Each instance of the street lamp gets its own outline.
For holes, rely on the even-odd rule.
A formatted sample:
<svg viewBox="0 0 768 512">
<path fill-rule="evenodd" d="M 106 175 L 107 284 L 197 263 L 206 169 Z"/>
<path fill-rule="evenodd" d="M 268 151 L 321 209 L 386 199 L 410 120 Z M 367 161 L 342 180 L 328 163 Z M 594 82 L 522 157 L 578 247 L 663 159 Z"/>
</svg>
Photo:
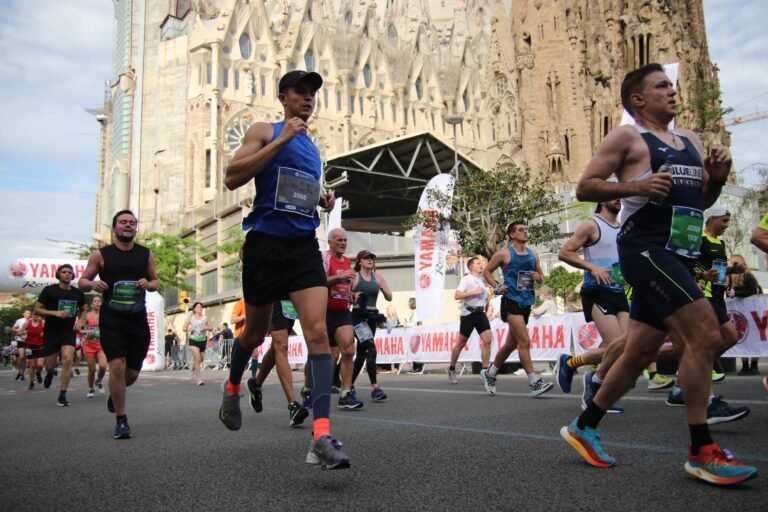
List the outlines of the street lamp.
<svg viewBox="0 0 768 512">
<path fill-rule="evenodd" d="M 458 161 L 457 138 L 457 130 L 456 125 L 464 121 L 464 115 L 459 113 L 455 113 L 448 115 L 444 118 L 445 122 L 453 127 L 454 160 L 454 168 L 456 175 L 457 180 L 458 178 Z"/>
</svg>

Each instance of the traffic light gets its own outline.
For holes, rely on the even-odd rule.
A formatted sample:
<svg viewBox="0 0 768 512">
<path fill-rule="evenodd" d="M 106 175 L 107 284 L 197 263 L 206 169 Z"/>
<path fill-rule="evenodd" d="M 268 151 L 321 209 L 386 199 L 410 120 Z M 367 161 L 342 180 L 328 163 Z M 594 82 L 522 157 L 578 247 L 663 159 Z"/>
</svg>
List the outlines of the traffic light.
<svg viewBox="0 0 768 512">
<path fill-rule="evenodd" d="M 191 302 L 191 300 L 188 295 L 189 294 L 185 291 L 183 290 L 178 292 L 178 302 L 181 307 L 186 311 L 186 310 Z"/>
</svg>

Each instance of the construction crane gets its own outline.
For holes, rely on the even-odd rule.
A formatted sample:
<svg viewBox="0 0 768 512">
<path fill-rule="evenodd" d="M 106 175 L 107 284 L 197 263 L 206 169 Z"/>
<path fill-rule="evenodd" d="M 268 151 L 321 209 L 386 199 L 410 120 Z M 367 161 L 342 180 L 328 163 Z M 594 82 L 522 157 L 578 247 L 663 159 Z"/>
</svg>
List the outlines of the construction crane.
<svg viewBox="0 0 768 512">
<path fill-rule="evenodd" d="M 724 120 L 725 127 L 738 125 L 767 118 L 768 118 L 768 111 L 762 111 L 742 116 L 738 116 L 734 117 Z"/>
</svg>

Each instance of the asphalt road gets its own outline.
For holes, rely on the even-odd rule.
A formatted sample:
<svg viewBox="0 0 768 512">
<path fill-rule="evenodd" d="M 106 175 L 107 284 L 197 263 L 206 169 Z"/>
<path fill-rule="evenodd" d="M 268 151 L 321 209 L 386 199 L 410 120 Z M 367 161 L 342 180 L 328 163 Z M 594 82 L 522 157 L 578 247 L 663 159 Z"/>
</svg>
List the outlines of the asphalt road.
<svg viewBox="0 0 768 512">
<path fill-rule="evenodd" d="M 500 376 L 497 397 L 486 396 L 478 376 L 464 375 L 456 386 L 449 385 L 443 372 L 426 375 L 380 375 L 380 382 L 390 400 L 373 404 L 359 386 L 366 407 L 358 411 L 338 411 L 333 402 L 332 431 L 353 461 L 350 470 L 324 471 L 304 463 L 311 427 L 289 429 L 286 402 L 274 375 L 264 386 L 264 411 L 257 416 L 243 399 L 243 428 L 237 432 L 227 431 L 217 420 L 222 372 L 205 372 L 207 386 L 192 386 L 186 371 L 145 373 L 130 390 L 128 415 L 134 439 L 113 441 L 114 418 L 105 408 L 105 395 L 86 400 L 85 376 L 75 377 L 69 393 L 70 408 L 56 407 L 58 381 L 48 390 L 27 391 L 25 383 L 14 382 L 10 369 L 0 369 L 0 430 L 4 444 L 0 461 L 0 505 L 7 511 L 74 510 L 208 511 L 263 510 L 586 510 L 765 510 L 768 505 L 768 394 L 757 377 L 730 376 L 715 388 L 731 402 L 749 405 L 753 412 L 744 420 L 711 428 L 716 441 L 762 472 L 757 479 L 735 489 L 716 488 L 690 478 L 683 469 L 688 439 L 684 409 L 664 406 L 665 393 L 647 392 L 644 380 L 622 402 L 627 412 L 606 417 L 600 426 L 606 450 L 619 461 L 614 469 L 588 467 L 559 436 L 559 429 L 580 412 L 580 380 L 574 384 L 574 393 L 566 396 L 556 389 L 538 400 L 529 398 L 524 377 Z"/>
</svg>

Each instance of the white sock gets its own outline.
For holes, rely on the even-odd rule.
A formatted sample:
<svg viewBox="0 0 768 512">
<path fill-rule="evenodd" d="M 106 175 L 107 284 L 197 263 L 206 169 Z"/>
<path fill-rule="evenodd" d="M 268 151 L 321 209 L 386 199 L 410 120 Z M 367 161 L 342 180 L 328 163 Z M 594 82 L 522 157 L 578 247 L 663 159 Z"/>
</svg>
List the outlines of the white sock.
<svg viewBox="0 0 768 512">
<path fill-rule="evenodd" d="M 673 388 L 673 392 L 676 393 L 681 393 L 681 388 L 676 383 Z"/>
<path fill-rule="evenodd" d="M 496 377 L 497 374 L 499 369 L 496 367 L 495 363 L 492 363 L 488 369 L 488 375 L 492 377 Z"/>
<path fill-rule="evenodd" d="M 529 385 L 531 385 L 535 384 L 538 380 L 539 379 L 538 375 L 534 372 L 527 374 L 527 376 L 529 381 Z"/>
<path fill-rule="evenodd" d="M 594 373 L 591 380 L 594 384 L 600 385 L 604 382 L 598 377 L 597 373 Z"/>
</svg>

